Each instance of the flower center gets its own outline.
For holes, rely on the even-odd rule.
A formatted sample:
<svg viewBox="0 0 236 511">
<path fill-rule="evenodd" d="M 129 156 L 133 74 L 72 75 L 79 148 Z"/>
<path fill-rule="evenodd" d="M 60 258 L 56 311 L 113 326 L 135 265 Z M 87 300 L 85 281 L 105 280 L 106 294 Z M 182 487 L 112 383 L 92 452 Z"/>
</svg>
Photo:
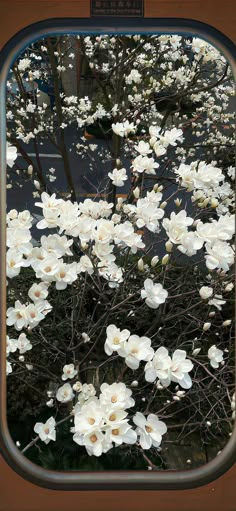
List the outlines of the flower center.
<svg viewBox="0 0 236 511">
<path fill-rule="evenodd" d="M 115 337 L 113 341 L 113 344 L 116 345 L 120 344 L 120 340 L 119 337 Z"/>
<path fill-rule="evenodd" d="M 49 432 L 49 428 L 45 428 L 45 431 L 44 429 L 45 434 L 47 434 L 48 436 Z"/>
<path fill-rule="evenodd" d="M 35 312 L 31 312 L 30 315 L 31 318 L 35 318 L 36 316 Z"/>
<path fill-rule="evenodd" d="M 18 311 L 16 315 L 17 319 L 21 319 L 22 318 L 22 314 L 19 312 Z"/>
<path fill-rule="evenodd" d="M 112 404 L 113 403 L 116 403 L 117 401 L 117 396 L 115 395 L 113 395 L 111 399 Z"/>
<path fill-rule="evenodd" d="M 116 419 L 116 415 L 115 414 L 111 414 L 109 418 L 110 421 L 115 421 Z"/>
<path fill-rule="evenodd" d="M 152 428 L 150 426 L 146 425 L 145 428 L 145 430 L 148 432 L 146 433 L 151 433 L 152 432 Z"/>
<path fill-rule="evenodd" d="M 64 273 L 66 272 L 61 272 L 60 275 L 61 278 L 64 278 L 66 274 Z"/>
<path fill-rule="evenodd" d="M 92 443 L 95 443 L 97 440 L 97 436 L 94 434 L 90 436 L 90 439 Z"/>
<path fill-rule="evenodd" d="M 51 272 L 51 267 L 49 266 L 48 265 L 45 269 L 46 274 L 47 273 Z"/>
<path fill-rule="evenodd" d="M 137 348 L 133 348 L 131 351 L 132 354 L 137 354 L 138 352 Z"/>
<path fill-rule="evenodd" d="M 116 436 L 119 435 L 119 429 L 113 429 L 112 432 L 112 434 Z"/>
<path fill-rule="evenodd" d="M 40 291 L 35 291 L 35 293 L 34 293 L 36 297 L 40 297 Z"/>
<path fill-rule="evenodd" d="M 88 417 L 88 422 L 91 426 L 92 425 L 95 423 L 95 419 L 91 417 L 89 419 Z"/>
</svg>

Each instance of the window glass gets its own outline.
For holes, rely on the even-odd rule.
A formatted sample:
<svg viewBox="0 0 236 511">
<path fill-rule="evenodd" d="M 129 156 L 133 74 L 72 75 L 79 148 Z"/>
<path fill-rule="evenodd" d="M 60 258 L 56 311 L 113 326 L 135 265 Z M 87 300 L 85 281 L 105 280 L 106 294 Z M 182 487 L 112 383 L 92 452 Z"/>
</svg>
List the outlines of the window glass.
<svg viewBox="0 0 236 511">
<path fill-rule="evenodd" d="M 212 45 L 201 38 L 181 35 L 65 35 L 44 37 L 28 46 L 11 66 L 6 85 L 7 165 L 7 414 L 9 431 L 17 447 L 30 460 L 46 469 L 84 471 L 135 470 L 165 471 L 201 467 L 220 453 L 231 436 L 235 414 L 233 301 L 235 148 L 234 143 L 234 83 L 231 69 L 224 56 Z"/>
</svg>

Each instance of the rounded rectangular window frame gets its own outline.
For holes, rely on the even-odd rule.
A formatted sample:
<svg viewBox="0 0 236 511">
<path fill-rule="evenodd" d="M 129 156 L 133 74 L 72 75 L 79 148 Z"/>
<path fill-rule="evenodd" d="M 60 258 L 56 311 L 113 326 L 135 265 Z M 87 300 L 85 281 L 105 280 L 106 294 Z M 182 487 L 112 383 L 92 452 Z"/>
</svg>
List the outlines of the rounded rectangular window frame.
<svg viewBox="0 0 236 511">
<path fill-rule="evenodd" d="M 43 37 L 67 33 L 78 34 L 150 34 L 171 34 L 199 36 L 216 46 L 222 53 L 230 64 L 236 81 L 236 51 L 233 42 L 221 32 L 205 23 L 187 19 L 167 18 L 121 18 L 104 17 L 100 18 L 70 18 L 50 19 L 30 25 L 13 36 L 0 52 L 0 297 L 0 334 L 1 338 L 0 353 L 0 450 L 4 458 L 14 471 L 29 481 L 45 488 L 57 490 L 173 490 L 182 490 L 194 488 L 210 483 L 225 473 L 236 461 L 236 422 L 228 443 L 217 457 L 200 468 L 180 471 L 150 472 L 138 471 L 71 472 L 58 472 L 42 468 L 32 463 L 18 450 L 11 437 L 7 426 L 6 403 L 6 364 L 5 360 L 6 344 L 6 272 L 5 268 L 6 244 L 6 229 L 5 222 L 6 200 L 6 114 L 5 109 L 6 99 L 6 81 L 9 70 L 16 57 L 31 43 Z"/>
</svg>

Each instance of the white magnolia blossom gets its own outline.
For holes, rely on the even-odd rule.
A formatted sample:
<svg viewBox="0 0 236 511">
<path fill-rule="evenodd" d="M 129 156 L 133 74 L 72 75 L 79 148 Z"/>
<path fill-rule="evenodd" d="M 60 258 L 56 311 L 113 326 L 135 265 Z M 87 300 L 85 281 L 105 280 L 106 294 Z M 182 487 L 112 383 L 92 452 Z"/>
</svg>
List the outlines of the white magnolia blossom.
<svg viewBox="0 0 236 511">
<path fill-rule="evenodd" d="M 11 168 L 12 168 L 14 164 L 17 157 L 17 149 L 15 146 L 11 146 L 7 141 L 6 152 L 6 154 L 7 166 Z"/>
<path fill-rule="evenodd" d="M 185 210 L 181 210 L 177 215 L 175 212 L 171 212 L 170 219 L 166 218 L 165 217 L 162 223 L 165 229 L 170 241 L 174 244 L 181 244 L 183 236 L 187 234 L 187 228 L 193 224 L 193 220 L 191 217 L 187 217 L 187 214 Z"/>
<path fill-rule="evenodd" d="M 74 396 L 73 390 L 70 384 L 68 383 L 65 384 L 57 390 L 56 397 L 56 398 L 59 402 L 66 403 L 72 400 Z"/>
<path fill-rule="evenodd" d="M 131 133 L 135 133 L 136 129 L 134 123 L 130 123 L 129 121 L 121 122 L 122 123 L 117 122 L 112 124 L 112 129 L 115 134 L 121 137 L 126 137 Z"/>
<path fill-rule="evenodd" d="M 29 340 L 26 336 L 26 334 L 22 333 L 21 333 L 17 341 L 17 347 L 19 351 L 20 354 L 23 354 L 28 351 L 32 349 L 32 345 Z"/>
<path fill-rule="evenodd" d="M 218 368 L 220 363 L 223 361 L 223 351 L 217 348 L 216 345 L 214 345 L 210 347 L 208 351 L 208 357 L 210 361 L 210 365 L 214 368 Z"/>
<path fill-rule="evenodd" d="M 48 289 L 50 284 L 47 282 L 43 282 L 39 283 L 34 283 L 30 288 L 28 292 L 28 295 L 30 299 L 34 302 L 36 302 L 41 301 L 46 299 L 48 295 Z"/>
<path fill-rule="evenodd" d="M 178 383 L 182 388 L 187 389 L 192 386 L 192 382 L 191 378 L 188 373 L 193 369 L 193 363 L 188 359 L 186 359 L 186 351 L 178 349 L 174 352 L 171 359 L 168 354 L 168 350 L 164 347 L 160 347 L 155 353 L 152 361 L 148 362 L 145 367 L 145 377 L 146 381 L 153 382 L 158 378 L 160 382 L 164 387 L 168 387 L 172 381 Z"/>
<path fill-rule="evenodd" d="M 141 297 L 144 299 L 147 306 L 153 309 L 157 309 L 160 305 L 166 301 L 168 294 L 167 290 L 164 289 L 162 285 L 158 283 L 156 284 L 150 279 L 149 278 L 144 281 L 144 289 L 141 290 Z"/>
<path fill-rule="evenodd" d="M 100 388 L 101 392 L 100 399 L 102 405 L 106 407 L 115 408 L 125 409 L 134 406 L 135 402 L 133 398 L 131 398 L 132 392 L 130 389 L 128 389 L 124 383 L 120 382 L 121 383 L 114 383 L 110 385 L 103 383 Z"/>
<path fill-rule="evenodd" d="M 125 358 L 125 362 L 127 366 L 133 370 L 137 370 L 141 361 L 147 361 L 151 360 L 154 354 L 154 350 L 151 346 L 151 339 L 145 336 L 141 337 L 137 335 L 131 335 L 128 340 L 124 343 L 118 353 L 121 357 Z"/>
<path fill-rule="evenodd" d="M 108 173 L 108 176 L 111 180 L 113 185 L 119 187 L 120 187 L 124 186 L 125 182 L 128 178 L 127 174 L 126 173 L 126 169 L 124 168 L 118 169 L 114 168 L 112 172 Z"/>
<path fill-rule="evenodd" d="M 206 242 L 206 256 L 205 254 L 206 264 L 207 268 L 211 270 L 217 269 L 221 269 L 227 272 L 234 263 L 234 251 L 232 247 L 226 242 L 221 241 L 217 241 L 212 245 Z"/>
<path fill-rule="evenodd" d="M 222 295 L 215 294 L 213 298 L 209 300 L 208 304 L 211 305 L 215 306 L 218 310 L 222 310 L 222 305 L 223 305 L 227 302 L 221 298 L 223 298 Z"/>
<path fill-rule="evenodd" d="M 129 337 L 130 335 L 130 331 L 126 329 L 122 330 L 122 331 L 114 325 L 112 324 L 107 327 L 106 332 L 107 335 L 104 347 L 104 349 L 107 355 L 110 356 L 114 351 L 119 353 L 119 351 L 122 347 L 125 342 Z"/>
<path fill-rule="evenodd" d="M 167 432 L 167 427 L 164 422 L 159 420 L 157 415 L 153 414 L 149 414 L 146 418 L 141 412 L 136 412 L 133 418 L 133 421 L 137 427 L 136 432 L 139 438 L 139 442 L 141 446 L 144 450 L 150 449 L 152 446 L 156 447 L 160 446 L 162 440 L 162 436 Z"/>
<path fill-rule="evenodd" d="M 207 286 L 202 286 L 199 291 L 200 296 L 203 300 L 207 300 L 209 298 L 213 295 L 213 289 L 211 287 Z"/>
<path fill-rule="evenodd" d="M 37 422 L 34 427 L 34 431 L 38 434 L 39 438 L 46 444 L 48 444 L 51 440 L 55 441 L 56 439 L 56 435 L 55 424 L 56 426 L 55 419 L 51 417 L 45 422 L 47 423 L 41 423 Z"/>
<path fill-rule="evenodd" d="M 145 155 L 140 154 L 140 155 L 136 157 L 133 161 L 132 165 L 134 172 L 138 172 L 136 173 L 141 174 L 143 173 L 151 175 L 155 175 L 156 173 L 155 168 L 156 170 L 159 166 L 160 165 L 156 162 L 155 162 L 153 158 L 150 158 Z"/>
<path fill-rule="evenodd" d="M 62 380 L 72 379 L 77 375 L 78 371 L 75 369 L 74 364 L 68 364 L 63 367 L 63 371 Z"/>
</svg>

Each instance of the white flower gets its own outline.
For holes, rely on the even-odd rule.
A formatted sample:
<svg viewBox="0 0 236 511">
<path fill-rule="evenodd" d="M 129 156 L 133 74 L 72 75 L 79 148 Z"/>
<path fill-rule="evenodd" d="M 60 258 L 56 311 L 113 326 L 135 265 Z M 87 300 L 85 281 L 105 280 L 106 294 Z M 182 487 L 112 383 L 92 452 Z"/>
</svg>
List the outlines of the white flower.
<svg viewBox="0 0 236 511">
<path fill-rule="evenodd" d="M 6 261 L 7 265 L 6 269 L 7 275 L 8 278 L 12 278 L 16 276 L 20 273 L 21 267 L 23 267 L 27 265 L 27 261 L 23 258 L 23 256 L 22 252 L 14 248 L 7 250 Z"/>
<path fill-rule="evenodd" d="M 63 202 L 63 200 L 61 199 L 56 199 L 56 195 L 55 193 L 50 196 L 45 192 L 44 191 L 41 195 L 41 198 L 42 202 L 37 202 L 36 201 L 35 206 L 42 208 L 43 208 L 44 212 L 49 209 L 52 211 L 57 211 L 60 209 Z"/>
<path fill-rule="evenodd" d="M 18 299 L 15 303 L 14 307 L 9 307 L 7 310 L 7 319 L 6 324 L 9 326 L 15 325 L 14 326 L 16 330 L 20 330 L 28 325 L 28 320 L 27 309 L 26 305 L 20 303 L 22 302 L 18 301 Z"/>
<path fill-rule="evenodd" d="M 13 146 L 12 146 L 7 142 L 6 150 L 6 154 L 7 166 L 10 166 L 8 167 L 12 168 L 17 157 L 17 148 Z"/>
<path fill-rule="evenodd" d="M 55 276 L 59 269 L 61 261 L 57 259 L 57 257 L 53 255 L 50 255 L 44 259 L 37 264 L 36 273 L 36 277 L 46 282 L 51 282 L 55 280 Z"/>
<path fill-rule="evenodd" d="M 157 232 L 159 229 L 159 221 L 164 215 L 164 210 L 158 207 L 158 202 L 150 201 L 146 198 L 138 199 L 136 209 L 135 216 L 136 220 L 136 224 L 138 228 L 143 228 L 141 227 L 146 226 L 149 231 L 153 232 Z"/>
<path fill-rule="evenodd" d="M 223 305 L 227 302 L 221 298 L 223 298 L 222 295 L 216 295 L 210 300 L 209 300 L 208 304 L 211 305 L 215 306 L 218 310 L 222 310 L 222 305 Z"/>
<path fill-rule="evenodd" d="M 77 273 L 86 272 L 88 272 L 89 275 L 93 274 L 94 270 L 93 265 L 91 261 L 87 255 L 85 255 L 81 257 L 79 263 L 77 263 Z"/>
<path fill-rule="evenodd" d="M 190 232 L 183 233 L 183 234 L 181 238 L 181 243 L 177 248 L 184 254 L 190 257 L 196 254 L 198 250 L 202 248 L 203 244 L 203 240 L 202 240 L 197 236 L 195 232 L 190 231 Z"/>
<path fill-rule="evenodd" d="M 18 69 L 20 72 L 24 72 L 27 68 L 30 68 L 31 64 L 31 60 L 28 58 L 24 58 L 20 60 L 19 59 L 18 65 Z"/>
<path fill-rule="evenodd" d="M 63 371 L 62 380 L 66 381 L 65 380 L 74 378 L 75 376 L 78 372 L 74 367 L 74 364 L 68 364 L 63 367 Z"/>
<path fill-rule="evenodd" d="M 112 427 L 107 430 L 105 436 L 107 442 L 114 442 L 116 446 L 117 445 L 121 445 L 123 443 L 129 444 L 133 444 L 136 442 L 137 438 L 137 434 L 127 422 L 125 423 L 121 423 L 114 426 L 116 427 Z"/>
<path fill-rule="evenodd" d="M 104 412 L 99 401 L 97 397 L 93 397 L 92 399 L 82 405 L 79 411 L 75 413 L 74 420 L 75 432 L 81 434 L 85 434 L 91 431 L 93 431 L 102 427 L 104 423 L 104 418 L 103 416 Z"/>
<path fill-rule="evenodd" d="M 133 417 L 133 421 L 137 427 L 136 432 L 140 436 L 139 440 L 140 446 L 141 444 L 142 449 L 146 450 L 151 448 L 152 446 L 156 447 L 160 446 L 162 440 L 162 436 L 167 432 L 167 428 L 165 423 L 159 420 L 157 415 L 153 414 L 148 414 L 147 418 L 140 412 L 136 412 L 135 416 Z"/>
<path fill-rule="evenodd" d="M 96 228 L 94 229 L 92 233 L 92 237 L 96 243 L 104 243 L 106 244 L 111 242 L 109 241 L 112 241 L 114 233 L 114 223 L 110 220 L 102 219 L 98 219 L 97 222 Z"/>
<path fill-rule="evenodd" d="M 138 369 L 140 361 L 150 361 L 154 355 L 154 351 L 151 345 L 151 339 L 145 336 L 141 337 L 137 335 L 131 335 L 127 341 L 126 341 L 118 352 L 119 355 L 125 358 L 125 362 L 128 367 L 134 370 Z"/>
<path fill-rule="evenodd" d="M 162 284 L 154 284 L 152 280 L 148 278 L 144 282 L 144 289 L 141 290 L 141 297 L 146 300 L 145 301 L 149 308 L 156 309 L 160 306 L 159 305 L 165 302 L 167 298 L 168 294 L 168 292 L 163 288 Z"/>
<path fill-rule="evenodd" d="M 125 329 L 121 331 L 120 329 L 115 326 L 115 325 L 112 324 L 107 327 L 106 332 L 107 335 L 104 347 L 105 352 L 109 357 L 115 351 L 119 351 L 122 347 L 124 343 L 128 338 L 130 335 L 130 331 Z"/>
<path fill-rule="evenodd" d="M 219 349 L 214 345 L 210 347 L 208 351 L 208 357 L 210 361 L 210 365 L 214 368 L 218 368 L 219 367 L 219 363 L 223 361 L 223 351 Z"/>
<path fill-rule="evenodd" d="M 135 145 L 134 148 L 136 151 L 140 153 L 140 155 L 145 156 L 148 154 L 152 153 L 152 149 L 150 149 L 150 147 L 149 143 L 143 141 L 139 141 L 138 145 Z"/>
<path fill-rule="evenodd" d="M 22 252 L 24 254 L 28 254 L 31 250 L 32 247 L 30 243 L 29 243 L 31 239 L 31 234 L 29 229 L 25 228 L 7 228 L 7 247 L 11 248 L 15 248 Z"/>
<path fill-rule="evenodd" d="M 34 431 L 38 434 L 39 438 L 47 444 L 52 440 L 55 441 L 56 439 L 56 434 L 55 425 L 56 425 L 54 417 L 50 417 L 46 422 L 45 424 L 41 423 L 36 423 L 34 427 Z"/>
<path fill-rule="evenodd" d="M 168 350 L 164 347 L 159 347 L 156 351 L 152 360 L 145 365 L 145 380 L 152 383 L 158 378 L 163 386 L 168 386 L 170 383 L 169 373 L 171 365 L 171 359 L 168 354 Z"/>
<path fill-rule="evenodd" d="M 126 387 L 125 383 L 119 382 L 121 383 L 114 383 L 110 385 L 106 383 L 103 383 L 100 388 L 101 392 L 100 397 L 100 401 L 103 407 L 114 408 L 124 409 L 129 408 L 134 406 L 135 402 L 131 397 L 132 391 Z"/>
<path fill-rule="evenodd" d="M 73 399 L 74 395 L 71 385 L 68 382 L 58 389 L 56 396 L 56 399 L 61 402 L 64 403 L 71 401 Z"/>
<path fill-rule="evenodd" d="M 9 353 L 14 352 L 16 351 L 18 346 L 17 347 L 18 340 L 16 339 L 10 339 L 9 336 L 6 336 L 6 354 L 9 355 Z"/>
<path fill-rule="evenodd" d="M 98 429 L 94 430 L 96 431 L 92 431 L 84 435 L 83 434 L 75 433 L 73 437 L 73 439 L 76 443 L 80 445 L 85 446 L 87 452 L 90 456 L 93 455 L 97 457 L 101 455 L 103 453 L 108 451 L 112 447 L 112 443 L 107 442 L 103 433 Z"/>
<path fill-rule="evenodd" d="M 200 296 L 203 300 L 207 300 L 209 298 L 213 295 L 213 289 L 207 286 L 202 286 L 199 291 Z"/>
<path fill-rule="evenodd" d="M 12 373 L 12 365 L 7 359 L 6 362 L 6 373 L 7 375 L 11 373 Z"/>
<path fill-rule="evenodd" d="M 211 270 L 218 268 L 228 272 L 230 266 L 232 266 L 234 262 L 234 252 L 231 246 L 226 242 L 221 241 L 217 241 L 212 245 L 206 242 L 206 249 L 207 255 L 205 255 L 206 263 L 207 268 Z"/>
<path fill-rule="evenodd" d="M 132 165 L 134 171 L 139 173 L 143 173 L 144 172 L 147 174 L 156 175 L 155 170 L 159 167 L 159 163 L 155 162 L 153 158 L 149 158 L 146 156 L 140 155 L 134 159 Z"/>
<path fill-rule="evenodd" d="M 126 173 L 126 168 L 116 169 L 117 168 L 113 169 L 112 173 L 110 172 L 108 173 L 108 177 L 112 180 L 112 184 L 118 187 L 120 187 L 124 186 L 125 182 L 128 178 L 127 174 Z"/>
<path fill-rule="evenodd" d="M 74 262 L 70 264 L 63 263 L 61 262 L 58 266 L 57 270 L 54 276 L 56 281 L 56 289 L 61 290 L 67 289 L 66 288 L 68 284 L 72 284 L 77 278 L 77 266 L 76 262 Z"/>
<path fill-rule="evenodd" d="M 58 234 L 54 234 L 52 235 L 46 236 L 42 236 L 40 242 L 41 240 L 41 246 L 50 254 L 54 255 L 58 258 L 60 258 L 64 256 L 65 255 L 73 255 L 69 247 L 73 244 L 73 240 L 72 239 L 68 240 L 66 236 L 59 236 Z"/>
<path fill-rule="evenodd" d="M 159 140 L 160 138 L 160 144 L 164 146 L 165 147 L 169 146 L 167 145 L 175 146 L 177 145 L 176 142 L 182 142 L 183 140 L 183 136 L 182 138 L 183 133 L 181 129 L 173 128 L 170 130 L 166 130 L 164 134 L 162 135 L 161 136 L 159 132 L 158 135 Z"/>
<path fill-rule="evenodd" d="M 132 84 L 132 82 L 136 83 L 140 83 L 142 78 L 141 75 L 137 69 L 132 69 L 129 75 L 125 77 L 125 82 L 128 84 Z"/>
<path fill-rule="evenodd" d="M 170 219 L 165 218 L 163 221 L 163 226 L 165 229 L 170 240 L 173 244 L 181 244 L 183 235 L 187 235 L 187 227 L 193 224 L 193 219 L 189 217 L 188 218 L 185 210 L 182 210 L 177 214 L 174 212 L 171 213 Z"/>
<path fill-rule="evenodd" d="M 224 180 L 224 176 L 222 173 L 221 169 L 215 167 L 210 164 L 206 164 L 205 162 L 200 162 L 200 163 L 194 177 L 194 184 L 195 188 L 200 189 L 206 190 L 210 188 L 214 188 L 218 186 L 220 182 Z"/>
<path fill-rule="evenodd" d="M 85 400 L 86 401 L 92 397 L 95 396 L 96 392 L 96 390 L 93 384 L 88 384 L 86 383 L 82 385 L 81 392 L 81 396 L 80 394 L 79 399 L 82 403 L 82 399 L 84 403 Z"/>
<path fill-rule="evenodd" d="M 38 283 L 40 284 L 35 283 L 31 286 L 28 292 L 28 296 L 30 297 L 32 301 L 36 302 L 41 301 L 46 299 L 48 295 L 48 290 L 49 284 L 45 282 Z"/>
<path fill-rule="evenodd" d="M 24 333 L 21 333 L 17 341 L 17 347 L 19 350 L 20 354 L 24 354 L 25 352 L 30 350 L 32 349 L 32 345 L 29 340 Z"/>
<path fill-rule="evenodd" d="M 130 123 L 129 121 L 124 121 L 126 122 L 120 123 L 118 122 L 114 124 L 113 122 L 112 127 L 113 132 L 121 137 L 126 137 L 131 133 L 135 133 L 136 129 L 134 123 Z"/>
<path fill-rule="evenodd" d="M 170 370 L 171 372 L 171 380 L 174 382 L 179 383 L 180 386 L 185 389 L 189 389 L 192 385 L 192 381 L 191 378 L 188 373 L 193 369 L 193 364 L 190 360 L 186 359 L 186 351 L 178 349 L 173 353 L 172 360 L 172 362 Z"/>
</svg>

